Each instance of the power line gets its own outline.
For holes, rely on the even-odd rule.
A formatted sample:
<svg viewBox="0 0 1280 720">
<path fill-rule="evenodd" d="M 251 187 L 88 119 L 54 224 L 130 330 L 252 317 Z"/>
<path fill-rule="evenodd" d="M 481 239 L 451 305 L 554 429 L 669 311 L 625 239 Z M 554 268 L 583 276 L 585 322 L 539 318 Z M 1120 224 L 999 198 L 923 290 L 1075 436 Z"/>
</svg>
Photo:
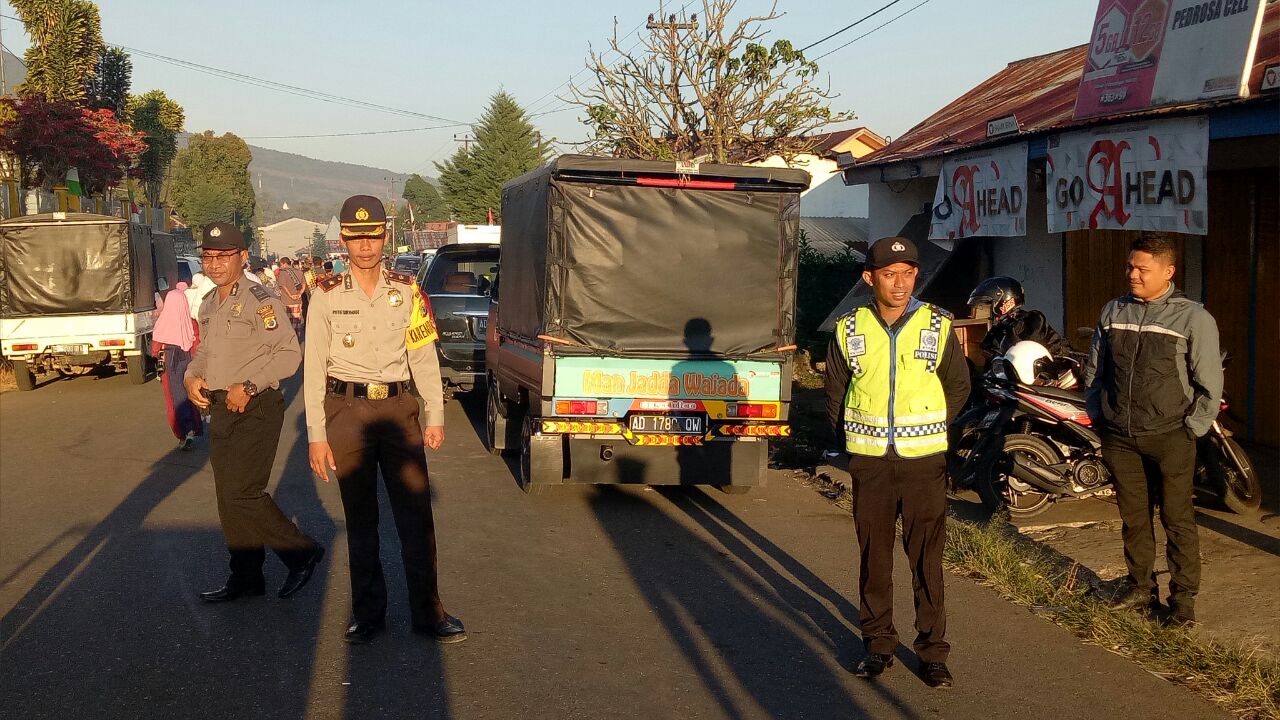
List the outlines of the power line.
<svg viewBox="0 0 1280 720">
<path fill-rule="evenodd" d="M 249 140 L 272 139 L 297 139 L 361 136 L 393 134 L 416 132 L 469 126 L 465 123 L 456 123 L 452 124 L 413 128 L 409 128 L 373 131 L 341 132 L 337 133 L 303 134 L 267 136 L 242 136 L 242 139 Z"/>
<path fill-rule="evenodd" d="M 6 46 L 0 43 L 0 48 L 8 52 L 25 70 L 27 66 L 21 57 L 20 57 L 10 49 Z"/>
<path fill-rule="evenodd" d="M 566 80 L 530 103 L 529 109 L 530 113 L 540 108 L 535 107 L 539 101 L 552 95 L 561 88 L 571 83 L 583 73 L 588 72 L 590 68 L 584 66 Z M 642 21 L 629 32 L 625 34 L 625 38 L 637 33 L 637 40 L 624 54 L 629 54 L 637 48 L 643 41 L 642 36 L 638 35 L 638 31 L 645 25 L 647 21 Z M 685 12 L 694 2 L 690 0 L 681 7 L 680 12 Z M 602 58 L 612 52 L 617 52 L 612 48 L 602 54 Z M 542 103 L 544 107 L 553 103 Z M 553 98 L 554 102 L 560 98 Z"/>
<path fill-rule="evenodd" d="M 800 49 L 800 53 L 809 49 L 841 34 L 847 31 L 886 10 L 894 5 L 898 4 L 902 0 L 891 0 L 887 4 L 868 14 L 848 25 Z"/>
<path fill-rule="evenodd" d="M 874 28 L 823 54 L 813 59 L 813 62 L 820 60 L 862 39 L 918 9 L 932 0 L 923 0 L 923 1 L 891 19 Z"/>
<path fill-rule="evenodd" d="M 301 97 L 357 108 L 460 125 L 466 124 L 461 121 L 419 112 L 397 108 L 323 92 L 219 68 L 112 43 L 107 44 L 138 56 L 148 58 L 187 69 L 234 81 Z M 7 15 L 0 15 L 1 17 L 21 22 L 19 18 Z"/>
</svg>

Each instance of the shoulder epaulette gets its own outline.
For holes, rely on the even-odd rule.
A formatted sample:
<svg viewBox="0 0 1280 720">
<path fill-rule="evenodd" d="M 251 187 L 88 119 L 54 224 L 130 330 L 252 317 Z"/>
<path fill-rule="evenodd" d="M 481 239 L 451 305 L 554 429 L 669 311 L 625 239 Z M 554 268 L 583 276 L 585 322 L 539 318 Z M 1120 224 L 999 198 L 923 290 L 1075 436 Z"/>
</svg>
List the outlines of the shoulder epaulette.
<svg viewBox="0 0 1280 720">
<path fill-rule="evenodd" d="M 412 285 L 414 281 L 414 276 L 410 274 L 394 271 L 388 271 L 387 274 L 388 279 L 394 282 L 407 285 Z"/>
<path fill-rule="evenodd" d="M 208 299 L 212 296 L 218 291 L 216 285 L 213 289 L 209 290 L 206 294 L 202 296 L 202 301 Z"/>
<path fill-rule="evenodd" d="M 335 274 L 329 276 L 318 282 L 318 287 L 325 292 L 328 292 L 342 284 L 343 280 L 342 281 L 343 276 L 340 274 Z"/>
<path fill-rule="evenodd" d="M 272 295 L 269 290 L 257 283 L 251 283 L 250 291 L 259 302 L 267 301 Z"/>
<path fill-rule="evenodd" d="M 938 306 L 931 303 L 928 303 L 929 308 L 935 313 L 951 321 L 954 321 L 954 315 L 950 312 Z"/>
</svg>

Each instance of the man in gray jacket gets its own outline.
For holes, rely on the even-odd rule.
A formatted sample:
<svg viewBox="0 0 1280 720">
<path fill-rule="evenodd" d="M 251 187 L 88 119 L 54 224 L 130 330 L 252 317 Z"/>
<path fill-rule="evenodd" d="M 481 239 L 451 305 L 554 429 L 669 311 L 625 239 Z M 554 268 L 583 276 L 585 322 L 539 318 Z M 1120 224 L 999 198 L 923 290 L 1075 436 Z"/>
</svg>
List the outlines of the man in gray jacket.
<svg viewBox="0 0 1280 720">
<path fill-rule="evenodd" d="M 1156 506 L 1167 535 L 1166 554 L 1171 575 L 1169 603 L 1175 623 L 1195 622 L 1194 599 L 1199 589 L 1200 565 L 1197 529 L 1192 501 L 1196 440 L 1210 429 L 1219 408 L 1224 383 L 1216 322 L 1203 306 L 1186 298 L 1173 284 L 1177 250 L 1168 239 L 1149 235 L 1133 243 L 1126 266 L 1130 293 L 1105 305 L 1096 329 L 1085 374 L 1089 415 L 1102 432 L 1104 459 L 1114 475 L 1130 588 L 1115 601 L 1118 608 L 1150 608 L 1159 602 L 1154 576 L 1155 540 L 1152 522 Z"/>
</svg>

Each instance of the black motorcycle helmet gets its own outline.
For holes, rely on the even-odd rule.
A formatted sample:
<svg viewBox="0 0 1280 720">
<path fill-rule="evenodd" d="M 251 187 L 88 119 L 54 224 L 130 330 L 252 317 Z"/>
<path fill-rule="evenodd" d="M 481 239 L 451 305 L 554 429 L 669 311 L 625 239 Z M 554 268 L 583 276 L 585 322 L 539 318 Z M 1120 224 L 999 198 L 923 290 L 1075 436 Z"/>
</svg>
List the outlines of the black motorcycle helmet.
<svg viewBox="0 0 1280 720">
<path fill-rule="evenodd" d="M 995 276 L 984 280 L 975 288 L 969 297 L 967 303 L 974 317 L 979 317 L 974 306 L 987 306 L 988 310 L 987 315 L 997 315 L 996 309 L 1003 305 L 1007 299 L 1013 298 L 1015 307 L 1023 305 L 1025 301 L 1025 295 L 1022 285 L 1016 280 L 1007 276 Z"/>
</svg>

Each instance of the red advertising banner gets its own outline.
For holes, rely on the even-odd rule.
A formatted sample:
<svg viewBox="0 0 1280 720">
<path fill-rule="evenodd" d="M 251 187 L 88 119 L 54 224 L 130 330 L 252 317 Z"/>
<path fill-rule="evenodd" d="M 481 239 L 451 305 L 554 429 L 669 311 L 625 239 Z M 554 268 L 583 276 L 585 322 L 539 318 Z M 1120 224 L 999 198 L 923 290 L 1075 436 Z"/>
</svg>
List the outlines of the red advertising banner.
<svg viewBox="0 0 1280 720">
<path fill-rule="evenodd" d="M 1245 68 L 1252 65 L 1262 15 L 1264 0 L 1100 0 L 1076 103 L 1076 119 L 1144 110 L 1151 107 L 1247 95 Z"/>
</svg>

